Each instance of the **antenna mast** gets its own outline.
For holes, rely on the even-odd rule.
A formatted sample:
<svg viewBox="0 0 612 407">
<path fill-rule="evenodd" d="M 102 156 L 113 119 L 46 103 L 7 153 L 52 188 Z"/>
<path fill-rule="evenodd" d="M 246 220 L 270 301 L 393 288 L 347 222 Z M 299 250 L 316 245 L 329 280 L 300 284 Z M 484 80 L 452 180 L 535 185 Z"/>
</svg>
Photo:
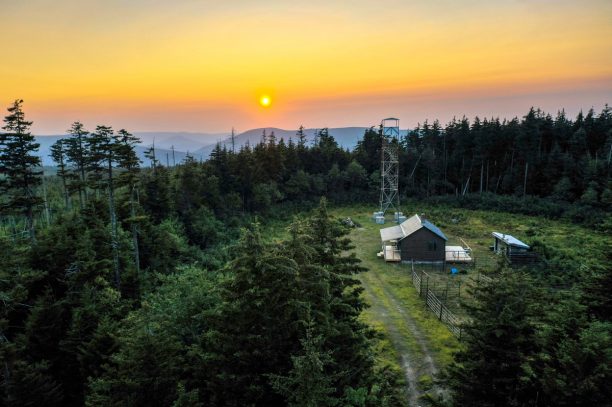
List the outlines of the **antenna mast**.
<svg viewBox="0 0 612 407">
<path fill-rule="evenodd" d="M 381 121 L 382 137 L 381 174 L 380 211 L 383 215 L 391 208 L 398 214 L 400 210 L 399 201 L 399 191 L 398 187 L 399 179 L 399 134 L 399 119 L 393 118 L 388 118 Z"/>
</svg>

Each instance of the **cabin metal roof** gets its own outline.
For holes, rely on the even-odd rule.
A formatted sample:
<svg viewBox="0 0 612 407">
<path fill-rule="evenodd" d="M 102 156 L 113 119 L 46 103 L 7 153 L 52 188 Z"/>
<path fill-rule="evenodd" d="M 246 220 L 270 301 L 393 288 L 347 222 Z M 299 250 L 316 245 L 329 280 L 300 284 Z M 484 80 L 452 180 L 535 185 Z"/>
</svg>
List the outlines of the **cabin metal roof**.
<svg viewBox="0 0 612 407">
<path fill-rule="evenodd" d="M 399 226 L 387 227 L 389 228 L 384 228 L 380 230 L 381 240 L 384 241 L 396 240 L 401 239 L 405 236 L 403 232 L 401 227 L 398 225 Z"/>
<path fill-rule="evenodd" d="M 416 214 L 411 217 L 399 225 L 382 229 L 380 230 L 381 240 L 383 241 L 396 240 L 400 240 L 414 233 L 424 227 L 445 240 L 448 240 L 442 231 L 436 226 L 427 220 L 422 219 L 421 217 Z"/>
<path fill-rule="evenodd" d="M 508 245 L 527 249 L 531 248 L 528 245 L 516 238 L 511 235 L 501 233 L 497 232 L 493 232 L 492 235 L 496 238 L 502 241 Z"/>
<path fill-rule="evenodd" d="M 449 240 L 447 238 L 441 230 L 436 226 L 432 223 L 427 220 L 423 220 L 422 222 L 423 226 L 442 238 L 442 239 L 447 240 Z"/>
</svg>

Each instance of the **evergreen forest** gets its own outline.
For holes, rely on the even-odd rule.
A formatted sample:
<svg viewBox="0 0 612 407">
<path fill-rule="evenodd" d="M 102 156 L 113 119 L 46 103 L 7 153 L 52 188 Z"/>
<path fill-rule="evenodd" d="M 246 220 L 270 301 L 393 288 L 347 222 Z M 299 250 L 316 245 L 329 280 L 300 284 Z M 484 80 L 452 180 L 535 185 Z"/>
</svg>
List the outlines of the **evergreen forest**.
<svg viewBox="0 0 612 407">
<path fill-rule="evenodd" d="M 353 252 L 349 223 L 332 215 L 332 208 L 359 204 L 378 205 L 382 132 L 376 125 L 367 130 L 352 152 L 340 147 L 327 129 L 320 129 L 314 142 L 308 142 L 301 127 L 289 141 L 264 132 L 260 143 L 228 149 L 219 145 L 203 163 L 192 156 L 172 167 L 162 164 L 153 146 L 147 152 L 152 166 L 143 167 L 133 148 L 141 142 L 126 129 L 73 123 L 52 147 L 53 171 L 44 169 L 22 100 L 15 100 L 5 112 L 0 138 L 0 404 L 8 406 L 241 406 L 348 407 L 407 406 L 403 375 L 377 362 L 379 334 L 360 317 L 366 306 L 359 277 L 368 271 Z M 453 363 L 435 379 L 448 389 L 448 396 L 437 405 L 476 406 L 611 406 L 612 356 L 612 252 L 607 244 L 606 262 L 586 265 L 566 259 L 545 243 L 533 248 L 547 261 L 518 270 L 496 265 L 496 278 L 473 293 L 469 322 Z M 445 124 L 424 122 L 391 143 L 400 143 L 400 194 L 424 207 L 438 205 L 530 215 L 581 225 L 608 236 L 612 231 L 612 111 L 607 105 L 601 112 L 589 111 L 570 118 L 562 111 L 552 115 L 533 108 L 519 118 L 457 119 Z"/>
</svg>

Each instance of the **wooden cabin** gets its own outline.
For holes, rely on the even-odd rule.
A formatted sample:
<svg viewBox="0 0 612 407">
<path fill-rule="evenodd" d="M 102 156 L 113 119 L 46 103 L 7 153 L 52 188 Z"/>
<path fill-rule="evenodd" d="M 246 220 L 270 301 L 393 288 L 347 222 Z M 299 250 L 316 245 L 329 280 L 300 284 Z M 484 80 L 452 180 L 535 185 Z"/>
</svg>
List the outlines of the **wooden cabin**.
<svg viewBox="0 0 612 407">
<path fill-rule="evenodd" d="M 419 262 L 444 263 L 446 254 L 445 249 L 447 238 L 439 228 L 427 220 L 415 214 L 415 215 L 406 220 L 399 225 L 381 229 L 380 232 L 382 244 L 382 249 L 384 253 L 390 253 L 389 258 L 385 255 L 385 261 L 398 261 L 397 256 L 399 253 L 399 260 L 403 262 L 408 262 L 412 261 Z"/>
</svg>

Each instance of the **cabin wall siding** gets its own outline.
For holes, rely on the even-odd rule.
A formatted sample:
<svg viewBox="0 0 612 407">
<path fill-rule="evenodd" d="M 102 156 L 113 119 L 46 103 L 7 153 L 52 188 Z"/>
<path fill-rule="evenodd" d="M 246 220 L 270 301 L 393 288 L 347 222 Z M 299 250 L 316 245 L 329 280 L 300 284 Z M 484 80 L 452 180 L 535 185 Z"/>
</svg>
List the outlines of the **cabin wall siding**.
<svg viewBox="0 0 612 407">
<path fill-rule="evenodd" d="M 401 253 L 401 257 L 402 261 L 445 261 L 445 247 L 446 241 L 426 228 L 422 228 L 406 237 L 399 242 L 399 246 Z M 429 242 L 436 242 L 436 251 L 429 250 Z"/>
</svg>

